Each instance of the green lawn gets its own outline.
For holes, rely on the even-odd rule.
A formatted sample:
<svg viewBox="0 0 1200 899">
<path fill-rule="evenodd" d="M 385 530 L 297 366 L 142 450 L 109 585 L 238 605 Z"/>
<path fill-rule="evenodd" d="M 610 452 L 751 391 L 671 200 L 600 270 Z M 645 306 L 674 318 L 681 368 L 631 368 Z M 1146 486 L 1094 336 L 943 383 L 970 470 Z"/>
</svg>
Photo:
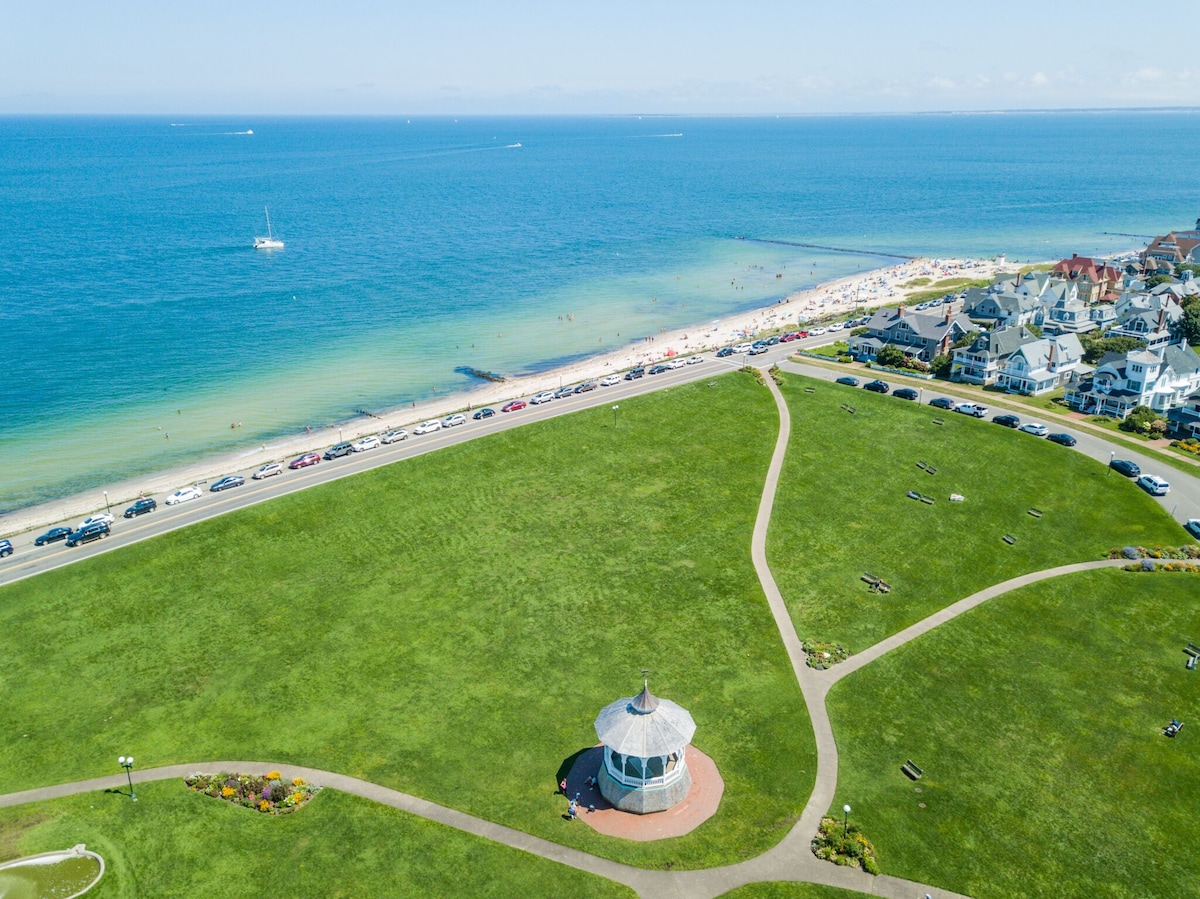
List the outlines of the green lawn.
<svg viewBox="0 0 1200 899">
<path fill-rule="evenodd" d="M 247 758 L 331 769 L 382 784 L 595 853 L 642 865 L 704 866 L 752 857 L 777 842 L 808 798 L 815 767 L 815 749 L 806 710 L 749 559 L 750 535 L 779 421 L 771 395 L 747 376 L 731 375 L 622 402 L 617 430 L 607 407 L 530 425 L 276 500 L 0 589 L 0 651 L 5 659 L 0 717 L 0 776 L 7 791 L 113 773 L 117 754 L 132 753 L 142 767 L 206 759 Z M 639 690 L 641 668 L 649 668 L 652 690 L 689 708 L 698 725 L 694 745 L 714 758 L 727 785 L 719 814 L 686 838 L 653 843 L 623 842 L 563 821 L 564 802 L 553 794 L 565 759 L 596 742 L 593 719 L 606 703 Z"/>
<path fill-rule="evenodd" d="M 121 897 L 318 897 L 451 896 L 492 897 L 571 895 L 632 898 L 633 891 L 613 882 L 362 799 L 325 790 L 299 812 L 274 818 L 190 792 L 178 779 L 138 785 L 138 804 L 123 796 L 99 792 L 12 809 L 0 809 L 0 859 L 68 848 L 82 842 L 105 858 L 106 874 L 87 899 L 117 899 Z"/>
<path fill-rule="evenodd" d="M 852 388 L 787 375 L 784 391 L 792 414 L 792 436 L 769 534 L 768 556 L 801 638 L 834 641 L 857 651 L 982 588 L 1026 572 L 1103 557 L 1111 547 L 1129 544 L 1182 544 L 1188 537 L 1152 499 L 1124 478 L 1108 477 L 1103 465 L 1060 446 L 983 421 Z M 893 585 L 890 594 L 872 594 L 859 577 L 867 571 Z M 905 496 L 911 489 L 937 498 L 930 506 Z M 922 460 L 938 469 L 933 477 L 916 466 Z M 965 503 L 948 502 L 950 493 L 963 494 Z M 1040 520 L 1026 513 L 1031 506 L 1044 511 Z M 1012 547 L 1001 540 L 1006 533 L 1017 537 Z M 839 408 L 845 402 L 858 410 L 852 415 Z"/>
<path fill-rule="evenodd" d="M 838 888 L 806 883 L 775 882 L 749 884 L 735 889 L 722 895 L 721 899 L 859 899 L 864 894 Z"/>
<path fill-rule="evenodd" d="M 997 598 L 855 672 L 831 691 L 829 705 L 840 753 L 840 780 L 834 807 L 851 804 L 886 873 L 932 883 L 982 899 L 1059 896 L 1172 897 L 1195 895 L 1200 876 L 1200 752 L 1198 674 L 1185 670 L 1184 643 L 1200 638 L 1197 575 L 1108 570 L 1055 579 Z M 924 769 L 919 795 L 898 768 L 909 757 Z M 1174 741 L 1160 732 L 1174 716 L 1187 724 Z"/>
</svg>

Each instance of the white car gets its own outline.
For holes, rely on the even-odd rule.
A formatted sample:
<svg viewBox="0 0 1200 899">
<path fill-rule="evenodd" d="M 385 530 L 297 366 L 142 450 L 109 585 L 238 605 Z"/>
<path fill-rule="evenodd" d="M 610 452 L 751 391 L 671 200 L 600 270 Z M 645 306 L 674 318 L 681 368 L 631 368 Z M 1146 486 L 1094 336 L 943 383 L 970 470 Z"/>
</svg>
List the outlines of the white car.
<svg viewBox="0 0 1200 899">
<path fill-rule="evenodd" d="M 94 524 L 102 523 L 108 525 L 114 524 L 115 519 L 111 514 L 105 513 L 98 513 L 84 519 L 80 524 L 78 529 L 82 529 Z"/>
<path fill-rule="evenodd" d="M 743 343 L 734 346 L 732 349 L 735 354 L 747 354 L 752 347 L 753 343 Z"/>
<path fill-rule="evenodd" d="M 702 363 L 705 359 L 699 355 L 693 355 L 686 360 L 686 365 L 692 365 Z"/>
<path fill-rule="evenodd" d="M 442 419 L 441 424 L 442 428 L 450 428 L 456 426 L 465 424 L 466 420 L 465 416 L 462 414 L 451 414 Z"/>
<path fill-rule="evenodd" d="M 531 405 L 535 405 L 550 402 L 553 400 L 554 396 L 553 392 L 545 391 L 534 395 L 529 401 Z"/>
<path fill-rule="evenodd" d="M 199 488 L 194 486 L 189 486 L 178 490 L 166 498 L 165 505 L 174 505 L 191 500 L 198 499 L 203 495 Z"/>
<path fill-rule="evenodd" d="M 985 417 L 989 411 L 988 407 L 969 402 L 962 402 L 954 405 L 954 411 L 960 413 L 970 415 L 979 418 Z"/>
<path fill-rule="evenodd" d="M 1048 433 L 1048 427 L 1042 423 L 1034 422 L 1030 422 L 1019 426 L 1018 430 L 1031 435 L 1039 437 L 1046 437 Z"/>
<path fill-rule="evenodd" d="M 355 442 L 352 447 L 354 452 L 361 452 L 376 448 L 380 445 L 381 442 L 378 436 L 373 435 L 369 435 Z"/>
<path fill-rule="evenodd" d="M 679 358 L 675 358 L 666 363 L 667 367 L 673 370 L 681 368 L 687 364 L 685 360 Z"/>
<path fill-rule="evenodd" d="M 843 324 L 839 322 L 831 324 L 828 329 L 829 332 L 834 332 L 842 330 Z"/>
<path fill-rule="evenodd" d="M 621 382 L 621 376 L 615 375 L 609 375 L 602 379 L 599 383 L 601 387 L 607 387 L 619 385 Z"/>
<path fill-rule="evenodd" d="M 402 428 L 390 430 L 381 435 L 381 442 L 384 444 L 390 444 L 407 439 L 408 435 L 407 429 Z"/>
<path fill-rule="evenodd" d="M 1165 496 L 1169 491 L 1170 487 L 1169 483 L 1162 478 L 1158 476 L 1150 474 L 1145 474 L 1138 478 L 1136 482 L 1138 486 L 1155 496 Z"/>
<path fill-rule="evenodd" d="M 252 476 L 253 479 L 261 479 L 272 476 L 282 474 L 283 470 L 283 463 L 275 462 L 270 462 L 260 467 Z"/>
<path fill-rule="evenodd" d="M 438 431 L 441 427 L 441 422 L 438 420 L 428 420 L 414 428 L 413 434 L 418 436 Z"/>
<path fill-rule="evenodd" d="M 821 336 L 827 333 L 826 329 L 823 327 L 817 327 L 809 331 L 809 336 Z"/>
</svg>

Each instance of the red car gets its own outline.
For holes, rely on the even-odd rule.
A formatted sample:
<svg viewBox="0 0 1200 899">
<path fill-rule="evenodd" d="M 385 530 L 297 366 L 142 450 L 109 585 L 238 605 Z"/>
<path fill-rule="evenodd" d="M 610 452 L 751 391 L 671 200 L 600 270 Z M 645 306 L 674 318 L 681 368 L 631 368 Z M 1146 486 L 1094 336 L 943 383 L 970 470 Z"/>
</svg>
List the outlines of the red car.
<svg viewBox="0 0 1200 899">
<path fill-rule="evenodd" d="M 796 332 L 796 337 L 802 339 L 808 337 L 808 331 L 804 330 Z"/>
<path fill-rule="evenodd" d="M 289 469 L 297 469 L 317 464 L 321 461 L 320 455 L 314 452 L 310 452 L 302 455 L 289 463 Z"/>
<path fill-rule="evenodd" d="M 790 342 L 796 340 L 799 335 L 795 332 L 790 332 L 783 334 L 780 338 L 780 342 L 783 343 Z"/>
<path fill-rule="evenodd" d="M 526 407 L 527 403 L 523 400 L 515 400 L 505 404 L 502 408 L 501 412 L 508 412 L 517 411 Z"/>
</svg>

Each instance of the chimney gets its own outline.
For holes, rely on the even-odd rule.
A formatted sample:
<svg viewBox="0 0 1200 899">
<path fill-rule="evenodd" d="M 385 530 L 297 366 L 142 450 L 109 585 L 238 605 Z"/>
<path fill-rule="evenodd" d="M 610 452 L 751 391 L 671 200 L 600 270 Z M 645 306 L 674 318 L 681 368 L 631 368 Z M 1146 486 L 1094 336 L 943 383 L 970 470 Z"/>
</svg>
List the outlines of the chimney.
<svg viewBox="0 0 1200 899">
<path fill-rule="evenodd" d="M 1055 367 L 1055 356 L 1056 340 L 1051 339 L 1049 343 L 1049 348 L 1047 366 L 1049 371 L 1053 371 Z"/>
<path fill-rule="evenodd" d="M 952 307 L 950 304 L 946 304 L 944 308 L 945 308 L 944 317 L 944 322 L 949 325 L 952 315 Z"/>
<path fill-rule="evenodd" d="M 898 317 L 902 317 L 905 312 L 905 303 L 900 303 L 898 307 L 897 313 Z"/>
<path fill-rule="evenodd" d="M 1160 307 L 1157 330 L 1161 331 L 1165 330 L 1166 325 L 1165 321 L 1167 312 L 1165 300 Z"/>
</svg>

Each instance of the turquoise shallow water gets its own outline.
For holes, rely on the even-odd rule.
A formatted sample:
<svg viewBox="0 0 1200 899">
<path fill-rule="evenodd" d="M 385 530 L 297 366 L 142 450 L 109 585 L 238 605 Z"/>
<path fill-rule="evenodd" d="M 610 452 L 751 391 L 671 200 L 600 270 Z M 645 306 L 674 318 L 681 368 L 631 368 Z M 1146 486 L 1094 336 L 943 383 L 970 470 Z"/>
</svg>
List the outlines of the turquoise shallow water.
<svg viewBox="0 0 1200 899">
<path fill-rule="evenodd" d="M 886 262 L 880 258 L 734 240 L 740 235 L 891 253 L 1035 258 L 1126 249 L 1140 241 L 1126 236 L 1189 226 L 1200 212 L 1200 184 L 1178 179 L 1200 134 L 1200 117 L 1186 112 L 799 119 L 561 118 L 539 119 L 316 119 L 4 118 L 0 127 L 0 512 L 217 452 L 470 385 L 463 365 L 513 374 L 766 302 L 795 289 Z M 284 251 L 255 252 L 267 205 Z"/>
</svg>

